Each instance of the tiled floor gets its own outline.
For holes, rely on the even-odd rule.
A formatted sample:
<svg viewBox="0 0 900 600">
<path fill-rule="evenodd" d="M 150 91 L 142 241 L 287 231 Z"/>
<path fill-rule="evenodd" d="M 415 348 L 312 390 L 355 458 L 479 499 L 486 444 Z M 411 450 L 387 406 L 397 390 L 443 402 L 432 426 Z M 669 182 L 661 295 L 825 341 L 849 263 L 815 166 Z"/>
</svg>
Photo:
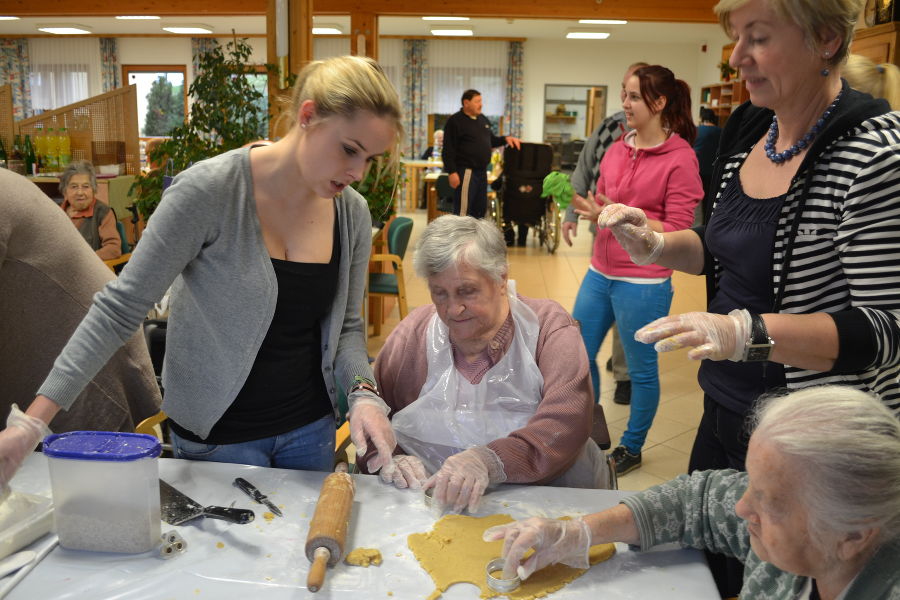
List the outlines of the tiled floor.
<svg viewBox="0 0 900 600">
<path fill-rule="evenodd" d="M 620 489 L 641 490 L 685 472 L 695 431 L 702 412 L 702 395 L 696 381 L 698 363 L 688 360 L 684 351 L 660 355 L 661 397 L 659 409 L 643 450 L 643 466 L 618 480 Z M 571 248 L 562 243 L 554 255 L 548 254 L 545 248 L 539 248 L 529 234 L 527 247 L 509 248 L 510 274 L 517 282 L 519 292 L 526 296 L 552 298 L 571 311 L 582 278 L 589 264 L 591 239 L 586 223 L 580 223 L 578 236 Z M 410 247 L 404 259 L 409 309 L 431 302 L 425 283 L 414 275 L 411 260 L 415 243 L 426 223 L 424 210 L 400 212 L 413 219 L 414 224 Z M 705 292 L 703 278 L 677 273 L 673 277 L 675 293 L 671 310 L 672 314 L 705 309 Z M 601 398 L 614 446 L 618 441 L 627 422 L 628 407 L 614 404 L 612 398 L 615 384 L 610 373 L 603 371 L 601 375 Z M 395 306 L 387 317 L 380 336 L 369 338 L 369 353 L 375 356 L 399 317 Z M 608 337 L 598 357 L 599 365 L 604 365 L 610 354 Z"/>
</svg>

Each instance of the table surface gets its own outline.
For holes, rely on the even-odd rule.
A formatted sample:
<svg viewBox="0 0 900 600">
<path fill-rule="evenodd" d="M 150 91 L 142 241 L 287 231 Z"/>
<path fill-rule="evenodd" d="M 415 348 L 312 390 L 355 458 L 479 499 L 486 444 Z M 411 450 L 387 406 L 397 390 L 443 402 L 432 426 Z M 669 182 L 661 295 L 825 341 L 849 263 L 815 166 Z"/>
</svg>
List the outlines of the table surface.
<svg viewBox="0 0 900 600">
<path fill-rule="evenodd" d="M 294 599 L 311 597 L 305 586 L 309 565 L 304 549 L 309 524 L 325 473 L 273 469 L 221 463 L 160 459 L 159 476 L 200 503 L 254 509 L 257 520 L 244 526 L 200 518 L 178 527 L 163 523 L 163 532 L 174 529 L 187 541 L 187 552 L 165 560 L 155 552 L 132 555 L 67 550 L 57 547 L 7 596 L 11 600 L 50 598 L 57 600 L 115 598 L 119 600 L 146 599 Z M 385 561 L 378 567 L 350 567 L 340 563 L 328 571 L 323 589 L 316 596 L 325 599 L 391 598 L 399 600 L 425 599 L 434 588 L 431 579 L 420 567 L 405 543 L 408 534 L 430 530 L 437 517 L 424 503 L 421 492 L 396 489 L 381 483 L 376 476 L 354 475 L 357 486 L 345 552 L 356 547 L 379 548 Z M 610 560 L 595 566 L 580 578 L 550 596 L 550 600 L 601 598 L 605 600 L 654 598 L 702 600 L 719 597 L 701 552 L 671 547 L 640 553 L 618 543 L 618 553 Z M 508 485 L 486 495 L 478 515 L 506 513 L 515 517 L 577 515 L 615 505 L 627 492 Z M 45 456 L 35 452 L 12 481 L 15 490 L 49 496 L 50 485 Z M 262 508 L 231 484 L 239 476 L 251 481 L 284 511 L 284 518 L 264 519 Z M 475 586 L 458 583 L 442 595 L 447 600 L 479 598 Z M 33 543 L 34 549 L 47 542 L 45 538 Z"/>
<path fill-rule="evenodd" d="M 443 164 L 441 160 L 415 159 L 401 159 L 401 163 L 405 166 L 410 167 L 422 168 L 433 167 L 442 167 Z"/>
</svg>

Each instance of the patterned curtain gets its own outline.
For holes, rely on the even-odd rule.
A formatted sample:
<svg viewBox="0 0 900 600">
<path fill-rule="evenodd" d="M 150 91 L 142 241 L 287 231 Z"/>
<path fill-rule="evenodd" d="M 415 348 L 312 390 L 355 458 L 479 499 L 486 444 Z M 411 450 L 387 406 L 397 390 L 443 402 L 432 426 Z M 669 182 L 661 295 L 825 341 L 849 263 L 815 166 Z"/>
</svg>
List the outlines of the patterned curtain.
<svg viewBox="0 0 900 600">
<path fill-rule="evenodd" d="M 100 38 L 101 70 L 103 92 L 108 92 L 121 86 L 121 73 L 120 64 L 118 59 L 117 42 L 116 38 Z"/>
<path fill-rule="evenodd" d="M 203 38 L 191 37 L 191 43 L 192 55 L 193 77 L 197 77 L 199 73 L 199 56 L 212 50 L 219 46 L 218 41 L 214 38 Z"/>
<path fill-rule="evenodd" d="M 523 125 L 523 106 L 522 102 L 523 92 L 523 57 L 524 43 L 519 41 L 509 42 L 508 55 L 508 66 L 506 84 L 506 103 L 504 112 L 507 122 L 505 129 L 507 134 L 516 137 L 521 137 Z"/>
<path fill-rule="evenodd" d="M 0 38 L 0 85 L 9 83 L 12 89 L 13 105 L 13 115 L 16 120 L 32 117 L 32 111 L 30 81 L 29 77 L 30 67 L 28 39 L 23 38 Z"/>
<path fill-rule="evenodd" d="M 426 58 L 427 40 L 417 39 L 413 40 L 403 40 L 403 60 L 404 86 L 401 96 L 405 116 L 406 142 L 404 149 L 404 155 L 411 158 L 416 158 L 429 146 L 429 132 L 427 132 L 427 91 L 428 68 Z"/>
</svg>

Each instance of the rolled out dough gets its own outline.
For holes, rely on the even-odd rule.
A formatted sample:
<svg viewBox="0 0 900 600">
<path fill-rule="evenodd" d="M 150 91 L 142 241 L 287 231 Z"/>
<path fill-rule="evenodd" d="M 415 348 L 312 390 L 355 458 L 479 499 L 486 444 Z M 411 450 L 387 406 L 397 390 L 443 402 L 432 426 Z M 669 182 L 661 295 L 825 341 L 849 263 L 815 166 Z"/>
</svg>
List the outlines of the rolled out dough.
<svg viewBox="0 0 900 600">
<path fill-rule="evenodd" d="M 551 565 L 533 574 L 514 591 L 507 593 L 496 592 L 487 586 L 484 569 L 489 561 L 501 555 L 503 541 L 483 542 L 482 535 L 485 529 L 514 521 L 509 515 L 499 514 L 485 517 L 475 517 L 459 515 L 448 515 L 441 518 L 430 532 L 411 534 L 408 538 L 408 546 L 435 583 L 436 588 L 427 599 L 436 600 L 454 583 L 467 582 L 479 587 L 483 599 L 505 596 L 512 600 L 528 600 L 545 597 L 581 576 L 586 571 L 559 564 Z M 608 559 L 615 553 L 615 544 L 599 544 L 590 549 L 590 561 L 592 565 Z"/>
</svg>

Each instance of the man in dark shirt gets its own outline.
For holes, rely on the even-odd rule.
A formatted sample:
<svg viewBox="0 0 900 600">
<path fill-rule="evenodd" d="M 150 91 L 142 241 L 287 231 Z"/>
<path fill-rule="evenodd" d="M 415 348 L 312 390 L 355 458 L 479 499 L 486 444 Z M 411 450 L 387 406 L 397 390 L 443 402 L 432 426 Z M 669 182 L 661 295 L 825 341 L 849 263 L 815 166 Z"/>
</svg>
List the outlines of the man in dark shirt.
<svg viewBox="0 0 900 600">
<path fill-rule="evenodd" d="M 455 189 L 454 214 L 472 216 L 479 219 L 485 217 L 487 202 L 487 169 L 490 162 L 492 148 L 505 145 L 520 148 L 520 139 L 511 136 L 501 137 L 494 135 L 489 121 L 482 114 L 482 96 L 477 90 L 469 89 L 462 96 L 462 108 L 448 119 L 444 129 L 444 140 L 442 156 L 444 169 L 449 175 L 449 184 Z"/>
</svg>

